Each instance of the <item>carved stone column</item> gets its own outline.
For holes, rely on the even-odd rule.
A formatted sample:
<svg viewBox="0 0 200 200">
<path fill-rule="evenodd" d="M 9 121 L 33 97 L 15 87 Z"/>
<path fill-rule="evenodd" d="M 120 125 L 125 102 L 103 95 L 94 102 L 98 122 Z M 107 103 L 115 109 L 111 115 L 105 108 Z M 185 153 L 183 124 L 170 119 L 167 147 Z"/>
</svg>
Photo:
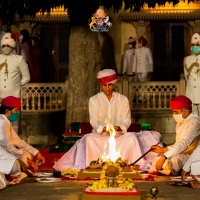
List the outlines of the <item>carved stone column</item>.
<svg viewBox="0 0 200 200">
<path fill-rule="evenodd" d="M 192 26 L 193 33 L 200 33 L 200 20 L 196 20 L 195 21 L 191 21 L 187 22 Z"/>
<path fill-rule="evenodd" d="M 131 23 L 135 26 L 137 34 L 138 37 L 143 36 L 145 36 L 147 39 L 147 28 L 150 22 L 147 22 L 143 20 L 138 20 L 140 21 L 134 22 Z"/>
</svg>

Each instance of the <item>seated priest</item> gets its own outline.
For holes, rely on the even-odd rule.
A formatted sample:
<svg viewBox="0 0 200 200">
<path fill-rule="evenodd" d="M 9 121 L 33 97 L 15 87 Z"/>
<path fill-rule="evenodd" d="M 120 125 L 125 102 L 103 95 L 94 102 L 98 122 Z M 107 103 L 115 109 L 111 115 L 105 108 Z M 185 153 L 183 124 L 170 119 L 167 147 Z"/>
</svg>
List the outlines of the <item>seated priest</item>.
<svg viewBox="0 0 200 200">
<path fill-rule="evenodd" d="M 8 96 L 3 99 L 2 98 L 0 109 L 0 172 L 7 175 L 18 176 L 20 175 L 21 171 L 22 171 L 26 172 L 29 167 L 37 171 L 38 167 L 36 163 L 32 161 L 33 156 L 36 156 L 37 158 L 40 163 L 44 163 L 45 161 L 44 157 L 41 154 L 38 150 L 34 148 L 23 140 L 21 140 L 14 130 L 10 121 L 17 121 L 19 118 L 19 114 L 20 116 L 19 110 L 21 103 L 21 102 L 20 98 L 17 98 L 13 96 Z"/>
<path fill-rule="evenodd" d="M 152 167 L 149 171 L 160 170 L 166 174 L 170 174 L 176 176 L 180 174 L 184 165 L 187 161 L 192 153 L 195 149 L 200 139 L 200 118 L 192 113 L 192 101 L 185 96 L 181 95 L 171 99 L 170 104 L 171 110 L 172 108 L 173 117 L 177 123 L 176 128 L 176 140 L 175 144 L 163 148 L 156 146 L 152 146 L 153 151 L 162 154 L 162 156 L 153 160 Z"/>
<path fill-rule="evenodd" d="M 183 168 L 183 170 L 181 176 L 182 182 L 184 185 L 186 181 L 184 180 L 188 177 L 187 176 L 191 174 L 194 178 L 195 180 L 190 182 L 193 188 L 198 189 L 200 189 L 200 155 L 199 157 L 200 153 L 200 145 L 198 145 L 198 146 L 195 150 L 191 155 L 187 162 L 185 164 Z"/>
<path fill-rule="evenodd" d="M 129 101 L 127 97 L 116 92 L 114 90 L 115 83 L 117 82 L 117 76 L 115 71 L 111 69 L 105 69 L 98 72 L 97 78 L 100 85 L 101 90 L 98 94 L 94 96 L 89 99 L 89 109 L 90 123 L 93 128 L 92 133 L 84 135 L 81 139 L 76 142 L 75 145 L 52 167 L 57 171 L 61 171 L 67 168 L 77 168 L 78 170 L 83 169 L 90 165 L 90 162 L 109 154 L 109 147 L 108 140 L 110 137 L 110 133 L 106 129 L 106 120 L 111 124 L 112 124 L 116 132 L 115 138 L 116 144 L 116 149 L 120 154 L 123 159 L 128 160 L 128 164 L 132 163 L 138 159 L 142 155 L 142 151 L 138 140 L 138 136 L 132 132 L 126 132 L 131 123 L 131 115 Z M 153 144 L 157 144 L 160 139 L 160 134 L 151 137 L 154 139 L 150 140 L 147 136 L 145 143 L 149 145 L 149 149 Z M 140 168 L 146 169 L 149 167 L 149 163 L 143 157 L 135 164 L 140 165 Z M 154 157 L 157 156 L 154 152 Z M 145 136 L 142 140 L 145 140 Z"/>
</svg>

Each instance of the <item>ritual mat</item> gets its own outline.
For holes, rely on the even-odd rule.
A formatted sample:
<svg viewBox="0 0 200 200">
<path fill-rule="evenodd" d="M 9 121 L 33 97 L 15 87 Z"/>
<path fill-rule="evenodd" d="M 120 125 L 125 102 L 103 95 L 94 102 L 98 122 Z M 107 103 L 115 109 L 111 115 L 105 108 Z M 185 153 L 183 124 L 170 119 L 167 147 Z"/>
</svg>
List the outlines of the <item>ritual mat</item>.
<svg viewBox="0 0 200 200">
<path fill-rule="evenodd" d="M 123 200 L 121 199 L 126 200 L 141 200 L 141 199 L 140 195 L 95 195 L 83 193 L 82 198 L 81 200 Z"/>
<path fill-rule="evenodd" d="M 62 176 L 63 177 L 60 179 L 65 180 L 73 181 L 71 180 L 78 181 L 84 181 L 89 180 L 87 181 L 92 180 L 100 180 L 99 178 L 91 177 L 84 177 L 86 178 L 76 177 L 78 178 L 67 176 Z M 130 178 L 134 181 L 153 181 L 155 180 L 154 176 L 150 175 L 144 178 L 136 177 L 138 178 Z"/>
</svg>

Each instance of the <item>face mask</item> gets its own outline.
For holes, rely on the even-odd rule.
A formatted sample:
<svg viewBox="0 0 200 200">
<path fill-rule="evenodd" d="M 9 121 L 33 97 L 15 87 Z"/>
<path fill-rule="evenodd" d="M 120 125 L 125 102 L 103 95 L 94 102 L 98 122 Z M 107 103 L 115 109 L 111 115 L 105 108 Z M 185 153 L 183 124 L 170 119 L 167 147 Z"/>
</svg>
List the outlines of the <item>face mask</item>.
<svg viewBox="0 0 200 200">
<path fill-rule="evenodd" d="M 134 47 L 132 46 L 134 45 L 130 44 L 128 45 L 129 49 L 132 49 Z"/>
<path fill-rule="evenodd" d="M 192 46 L 191 49 L 194 54 L 199 54 L 200 52 L 200 47 L 198 46 Z"/>
<path fill-rule="evenodd" d="M 6 55 L 10 54 L 13 49 L 14 48 L 8 47 L 4 47 L 3 49 L 2 47 L 2 52 Z"/>
<path fill-rule="evenodd" d="M 11 123 L 17 121 L 19 119 L 20 115 L 20 113 L 11 113 L 13 114 L 9 117 L 8 118 L 8 119 Z"/>
<path fill-rule="evenodd" d="M 143 46 L 142 43 L 138 43 L 138 48 L 141 48 Z"/>
<path fill-rule="evenodd" d="M 173 117 L 175 120 L 179 125 L 183 124 L 184 120 L 183 116 L 182 118 L 182 113 L 180 114 L 173 115 Z"/>
</svg>

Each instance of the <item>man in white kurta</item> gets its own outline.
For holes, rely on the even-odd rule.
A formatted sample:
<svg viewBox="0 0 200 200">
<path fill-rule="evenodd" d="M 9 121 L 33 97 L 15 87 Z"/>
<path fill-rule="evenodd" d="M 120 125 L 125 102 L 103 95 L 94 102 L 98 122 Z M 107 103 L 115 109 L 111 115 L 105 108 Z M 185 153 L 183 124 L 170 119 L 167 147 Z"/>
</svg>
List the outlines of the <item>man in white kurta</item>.
<svg viewBox="0 0 200 200">
<path fill-rule="evenodd" d="M 172 175 L 177 175 L 184 165 L 189 158 L 189 157 L 196 147 L 200 139 L 200 118 L 192 113 L 191 110 L 192 101 L 188 98 L 185 96 L 181 95 L 171 99 L 170 104 L 173 114 L 174 119 L 177 123 L 176 128 L 176 141 L 174 145 L 167 146 L 162 148 L 153 146 L 152 148 L 155 152 L 163 154 L 159 159 L 155 159 L 155 163 L 153 160 L 153 163 L 151 171 L 157 170 L 161 170 L 166 163 L 164 162 L 169 162 L 172 173 Z"/>
<path fill-rule="evenodd" d="M 142 35 L 138 40 L 138 47 L 139 48 L 135 49 L 135 58 L 133 61 L 133 65 L 132 69 L 133 71 L 133 75 L 134 73 L 136 78 L 137 76 L 137 81 L 142 82 L 148 81 L 152 72 L 153 72 L 153 61 L 151 51 L 147 46 L 146 48 L 147 42 L 147 41 Z"/>
<path fill-rule="evenodd" d="M 21 86 L 29 82 L 30 80 L 30 75 L 29 71 L 28 66 L 23 57 L 24 56 L 17 55 L 15 50 L 16 44 L 15 40 L 11 38 L 11 33 L 7 33 L 2 37 L 1 44 L 3 54 L 0 54 L 0 103 L 3 98 L 10 96 L 21 97 Z M 18 131 L 18 121 L 13 123 L 13 127 L 17 133 Z"/>
<path fill-rule="evenodd" d="M 129 37 L 128 44 L 129 49 L 126 50 L 124 55 L 123 58 L 123 75 L 125 72 L 128 76 L 128 80 L 131 81 L 138 81 L 136 80 L 135 80 L 135 76 L 133 76 L 133 72 L 132 68 L 133 64 L 133 60 L 135 59 L 135 55 L 134 55 L 135 53 L 136 39 L 131 37 Z"/>
<path fill-rule="evenodd" d="M 119 151 L 122 158 L 127 159 L 129 164 L 137 160 L 142 154 L 138 139 L 135 133 L 127 132 L 127 128 L 131 125 L 131 118 L 130 107 L 129 102 L 127 97 L 116 92 L 113 92 L 113 87 L 117 80 L 116 74 L 114 70 L 106 69 L 99 72 L 97 77 L 99 82 L 101 86 L 102 91 L 96 95 L 90 98 L 89 103 L 90 124 L 92 125 L 93 129 L 93 133 L 87 134 L 77 141 L 75 145 L 52 167 L 56 170 L 60 171 L 67 168 L 71 168 L 84 169 L 89 166 L 91 161 L 96 160 L 104 155 L 108 155 L 109 145 L 108 143 L 109 135 L 106 131 L 106 120 L 113 124 L 114 127 L 117 134 L 115 138 L 116 140 L 116 150 Z M 136 164 L 140 165 L 140 168 L 146 168 L 150 166 L 148 164 L 143 158 L 136 163 Z M 151 144 L 156 144 L 154 140 Z"/>
<path fill-rule="evenodd" d="M 186 83 L 186 96 L 192 100 L 193 113 L 198 115 L 199 117 L 200 115 L 200 72 L 200 35 L 197 33 L 196 33 L 192 36 L 191 43 L 191 49 L 193 53 L 193 54 L 184 58 L 184 72 Z"/>
<path fill-rule="evenodd" d="M 21 140 L 12 127 L 12 125 L 8 119 L 15 113 L 15 110 L 20 108 L 21 104 L 20 98 L 17 98 L 12 96 L 8 96 L 1 101 L 0 113 L 0 167 L 0 172 L 1 172 L 5 174 L 15 175 L 19 175 L 13 173 L 13 166 L 18 164 L 19 166 L 19 163 L 15 163 L 18 159 L 28 166 L 34 164 L 31 160 L 33 156 L 37 156 L 38 160 L 40 160 L 44 164 L 45 160 L 38 150 L 34 148 L 23 140 Z M 2 110 L 5 110 L 5 113 L 2 113 Z M 10 111 L 9 108 L 14 108 Z"/>
</svg>

